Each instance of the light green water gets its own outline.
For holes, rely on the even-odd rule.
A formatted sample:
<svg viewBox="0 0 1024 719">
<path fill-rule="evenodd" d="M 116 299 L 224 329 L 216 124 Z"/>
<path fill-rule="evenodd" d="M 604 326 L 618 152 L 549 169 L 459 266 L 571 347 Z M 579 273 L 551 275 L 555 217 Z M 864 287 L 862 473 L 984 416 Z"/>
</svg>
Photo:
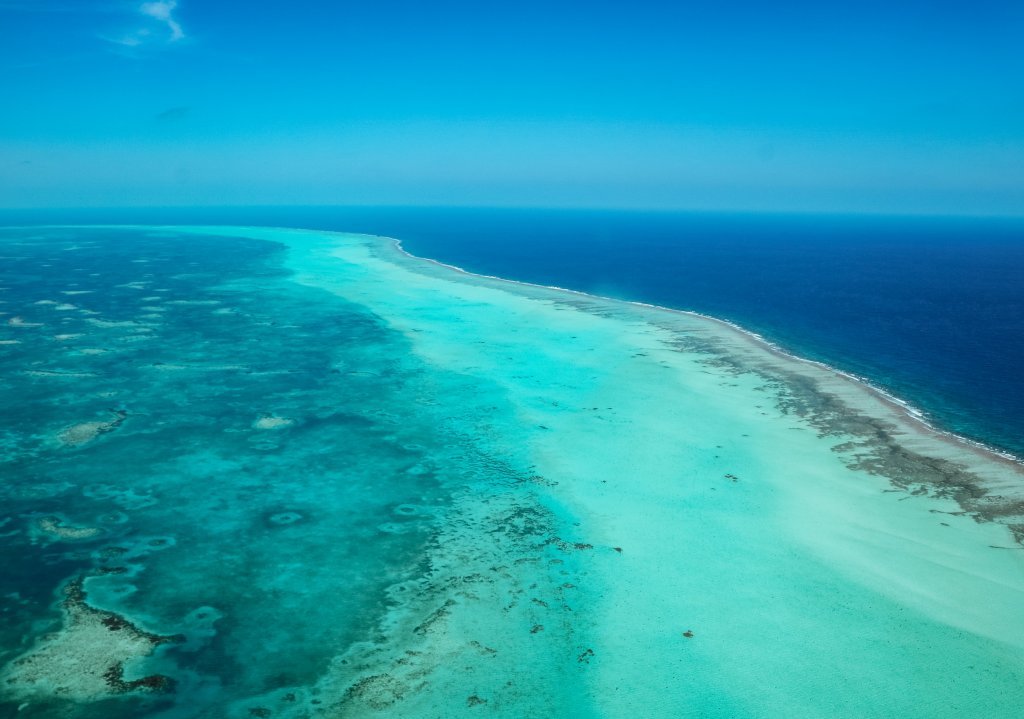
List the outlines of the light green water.
<svg viewBox="0 0 1024 719">
<path fill-rule="evenodd" d="M 245 405 L 250 441 L 270 443 L 248 460 L 226 445 L 221 426 L 197 430 L 187 455 L 145 486 L 163 502 L 147 520 L 176 542 L 130 581 L 145 603 L 116 598 L 114 578 L 86 579 L 89 603 L 130 617 L 155 634 L 185 633 L 188 641 L 158 646 L 135 675 L 158 672 L 179 680 L 176 694 L 140 704 L 135 691 L 111 700 L 83 690 L 63 703 L 26 684 L 16 661 L 44 650 L 54 667 L 67 656 L 30 631 L 5 670 L 11 702 L 38 716 L 85 716 L 101 702 L 107 716 L 444 717 L 1018 717 L 1024 715 L 1024 555 L 1014 538 L 1024 481 L 1019 468 L 923 428 L 883 398 L 827 369 L 780 355 L 738 331 L 706 318 L 473 276 L 408 256 L 383 238 L 274 229 L 166 227 L 181 243 L 223 237 L 284 245 L 279 261 L 289 296 L 264 295 L 277 327 L 315 314 L 287 350 L 296 357 L 323 352 L 339 378 L 284 387 L 261 407 Z M 372 342 L 315 329 L 343 314 L 372 328 Z M 145 652 L 134 645 L 103 646 L 95 663 Z M 109 433 L 109 448 L 136 422 L 129 406 L 124 428 Z M 259 427 L 260 417 L 294 419 L 295 426 Z M 247 279 L 239 291 L 257 303 L 261 285 Z M 57 637 L 67 639 L 75 618 L 65 610 Z M 75 645 L 102 646 L 86 625 Z M 87 447 L 57 458 L 64 466 L 94 450 Z M 331 404 L 351 421 L 332 424 Z M 213 525 L 231 548 L 206 535 Z M 253 361 L 236 342 L 237 362 Z M 248 525 L 249 506 L 264 523 Z M 178 397 L 202 390 L 175 386 Z"/>
</svg>

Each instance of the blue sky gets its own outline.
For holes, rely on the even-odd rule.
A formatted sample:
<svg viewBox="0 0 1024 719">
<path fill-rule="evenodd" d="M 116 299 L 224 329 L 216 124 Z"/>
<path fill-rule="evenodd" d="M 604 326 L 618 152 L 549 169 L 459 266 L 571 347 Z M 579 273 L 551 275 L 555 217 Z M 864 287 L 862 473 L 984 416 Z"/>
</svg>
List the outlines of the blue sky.
<svg viewBox="0 0 1024 719">
<path fill-rule="evenodd" d="M 1024 2 L 696 2 L 402 2 L 183 0 L 0 0 L 0 207 L 38 207 L 260 204 L 415 204 L 1002 214 L 1024 213 Z"/>
</svg>

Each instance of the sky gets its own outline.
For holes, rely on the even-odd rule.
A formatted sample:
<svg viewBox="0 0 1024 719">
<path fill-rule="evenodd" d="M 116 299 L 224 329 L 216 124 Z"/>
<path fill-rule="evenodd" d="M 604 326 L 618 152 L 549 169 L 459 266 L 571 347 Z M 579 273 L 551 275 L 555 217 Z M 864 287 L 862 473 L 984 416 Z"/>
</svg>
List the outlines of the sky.
<svg viewBox="0 0 1024 719">
<path fill-rule="evenodd" d="M 405 205 L 648 208 L 654 209 L 1023 215 L 1024 205 L 1024 3 L 1019 0 L 808 2 L 632 2 L 320 0 L 0 0 L 0 208 L 228 205 Z"/>
</svg>

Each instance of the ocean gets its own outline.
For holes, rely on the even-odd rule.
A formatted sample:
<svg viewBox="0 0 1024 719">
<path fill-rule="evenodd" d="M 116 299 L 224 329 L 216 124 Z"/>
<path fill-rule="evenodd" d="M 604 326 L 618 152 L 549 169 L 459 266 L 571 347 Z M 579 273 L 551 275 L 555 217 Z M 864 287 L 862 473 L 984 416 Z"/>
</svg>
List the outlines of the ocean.
<svg viewBox="0 0 1024 719">
<path fill-rule="evenodd" d="M 864 384 L 779 352 L 724 323 L 651 305 L 669 305 L 724 317 L 801 354 L 870 378 L 946 424 L 998 445 L 984 424 L 911 368 L 900 374 L 865 369 L 872 341 L 888 365 L 905 356 L 947 378 L 957 376 L 941 348 L 965 361 L 976 327 L 1017 326 L 1012 225 L 986 222 L 985 252 L 966 250 L 967 230 L 938 243 L 949 223 L 506 211 L 277 209 L 44 214 L 36 222 L 140 223 L 134 227 L 9 227 L 0 231 L 0 564 L 0 715 L 31 719 L 409 717 L 703 717 L 963 717 L 965 707 L 985 706 L 985 716 L 1016 718 L 1024 698 L 1024 572 L 1022 566 L 1024 468 L 928 429 Z M 986 321 L 956 326 L 934 314 L 946 305 Z M 413 254 L 520 281 L 467 274 Z M 361 230 L 364 234 L 288 229 L 286 225 Z M 926 247 L 948 248 L 924 272 Z M 32 222 L 29 214 L 7 213 L 7 222 Z"/>
<path fill-rule="evenodd" d="M 939 427 L 1018 456 L 1024 456 L 1024 299 L 1024 219 L 722 214 L 608 211 L 400 208 L 201 208 L 195 209 L 0 213 L 0 222 L 141 222 L 146 223 L 257 224 L 379 234 L 398 238 L 411 253 L 481 273 L 698 312 L 732 321 L 800 356 L 818 360 L 862 378 L 910 403 Z"/>
</svg>

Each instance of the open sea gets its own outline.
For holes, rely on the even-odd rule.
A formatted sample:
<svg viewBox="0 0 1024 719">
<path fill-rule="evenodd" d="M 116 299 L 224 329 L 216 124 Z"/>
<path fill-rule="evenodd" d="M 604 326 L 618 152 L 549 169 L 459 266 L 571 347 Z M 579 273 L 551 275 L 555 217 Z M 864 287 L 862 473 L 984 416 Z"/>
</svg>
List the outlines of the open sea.
<svg viewBox="0 0 1024 719">
<path fill-rule="evenodd" d="M 704 313 L 736 323 L 802 357 L 818 360 L 864 379 L 911 404 L 937 426 L 1020 457 L 1024 451 L 1024 219 L 665 213 L 614 211 L 388 208 L 203 208 L 197 209 L 0 212 L 0 224 L 81 222 L 269 225 L 379 234 L 399 238 L 408 252 L 480 273 Z"/>
</svg>

